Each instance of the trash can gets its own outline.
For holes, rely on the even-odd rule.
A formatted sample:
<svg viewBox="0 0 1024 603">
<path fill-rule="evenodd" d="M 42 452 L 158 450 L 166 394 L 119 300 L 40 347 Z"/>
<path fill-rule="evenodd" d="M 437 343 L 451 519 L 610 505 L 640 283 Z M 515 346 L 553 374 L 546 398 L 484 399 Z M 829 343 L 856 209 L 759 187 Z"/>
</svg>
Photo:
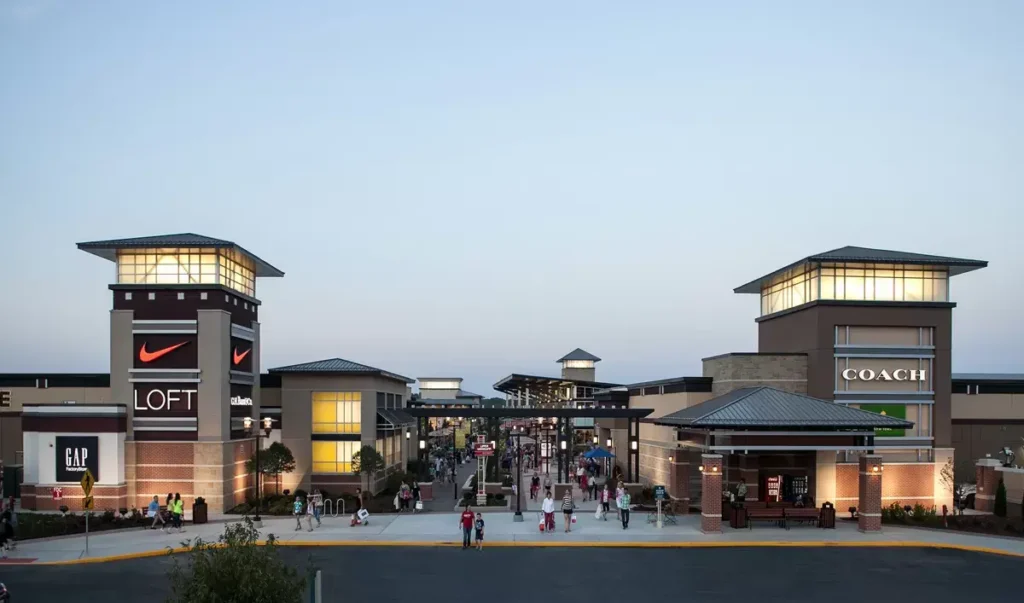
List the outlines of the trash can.
<svg viewBox="0 0 1024 603">
<path fill-rule="evenodd" d="M 819 528 L 835 529 L 836 521 L 836 513 L 833 503 L 827 502 L 822 505 L 819 516 Z"/>
<path fill-rule="evenodd" d="M 746 528 L 747 522 L 747 512 L 745 507 L 739 504 L 733 504 L 731 507 L 730 526 L 734 529 L 741 529 Z"/>
</svg>

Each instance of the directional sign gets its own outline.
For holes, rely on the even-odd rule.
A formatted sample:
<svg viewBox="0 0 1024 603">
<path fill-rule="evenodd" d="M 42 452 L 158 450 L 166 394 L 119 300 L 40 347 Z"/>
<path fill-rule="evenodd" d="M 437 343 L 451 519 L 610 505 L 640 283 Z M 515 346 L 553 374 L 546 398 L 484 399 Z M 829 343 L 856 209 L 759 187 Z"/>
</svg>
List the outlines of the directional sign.
<svg viewBox="0 0 1024 603">
<path fill-rule="evenodd" d="M 666 490 L 665 486 L 661 485 L 657 485 L 653 487 L 656 500 L 664 500 L 667 498 L 666 494 Z"/>
<path fill-rule="evenodd" d="M 95 480 L 92 472 L 87 468 L 80 482 L 84 495 L 91 501 L 91 494 Z"/>
<path fill-rule="evenodd" d="M 475 449 L 476 456 L 491 456 L 495 453 L 493 447 L 489 444 L 478 444 Z"/>
<path fill-rule="evenodd" d="M 85 496 L 82 501 L 83 510 L 94 510 L 94 498 L 91 496 Z"/>
</svg>

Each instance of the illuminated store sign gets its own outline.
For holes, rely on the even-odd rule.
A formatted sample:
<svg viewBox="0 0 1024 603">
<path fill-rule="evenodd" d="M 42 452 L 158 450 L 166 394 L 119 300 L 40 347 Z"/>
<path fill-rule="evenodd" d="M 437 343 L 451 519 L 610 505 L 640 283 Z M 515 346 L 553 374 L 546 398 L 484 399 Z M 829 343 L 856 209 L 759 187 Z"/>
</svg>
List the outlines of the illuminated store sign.
<svg viewBox="0 0 1024 603">
<path fill-rule="evenodd" d="M 134 410 L 145 410 L 156 411 L 185 410 L 189 411 L 193 410 L 193 403 L 197 398 L 198 390 L 192 389 L 152 389 L 140 399 L 138 389 L 134 395 Z"/>
<path fill-rule="evenodd" d="M 252 399 L 249 397 L 235 396 L 230 397 L 230 406 L 241 406 L 252 407 Z"/>
<path fill-rule="evenodd" d="M 926 382 L 926 370 L 896 369 L 890 372 L 886 370 L 876 371 L 869 369 L 855 369 L 849 368 L 842 371 L 842 378 L 847 381 L 869 381 Z"/>
<path fill-rule="evenodd" d="M 60 483 L 80 481 L 86 470 L 91 471 L 95 479 L 99 479 L 99 461 L 98 446 L 99 438 L 95 436 L 56 436 L 55 441 L 55 471 L 56 481 Z"/>
</svg>

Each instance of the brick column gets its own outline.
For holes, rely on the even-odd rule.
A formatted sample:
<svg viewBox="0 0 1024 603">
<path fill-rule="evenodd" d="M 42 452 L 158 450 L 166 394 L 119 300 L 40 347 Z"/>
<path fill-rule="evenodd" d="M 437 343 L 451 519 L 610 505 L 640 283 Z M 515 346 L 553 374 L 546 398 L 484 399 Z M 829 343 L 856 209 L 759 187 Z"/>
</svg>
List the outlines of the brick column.
<svg viewBox="0 0 1024 603">
<path fill-rule="evenodd" d="M 668 493 L 676 513 L 688 513 L 690 504 L 689 479 L 691 468 L 689 459 L 683 451 L 677 449 L 669 464 L 669 476 Z"/>
<path fill-rule="evenodd" d="M 719 454 L 702 454 L 702 503 L 701 532 L 706 533 L 720 533 L 722 520 L 722 489 L 723 457 Z"/>
<path fill-rule="evenodd" d="M 995 496 L 998 486 L 998 477 L 996 469 L 1002 464 L 996 459 L 985 458 L 977 461 L 976 466 L 976 481 L 975 510 L 991 513 L 994 509 Z"/>
<path fill-rule="evenodd" d="M 746 500 L 751 501 L 760 500 L 759 485 L 759 457 L 751 455 L 739 455 L 737 486 L 740 479 L 744 479 L 747 487 L 747 493 Z"/>
<path fill-rule="evenodd" d="M 858 516 L 858 529 L 862 532 L 876 532 L 881 531 L 881 505 L 883 464 L 881 456 L 876 454 L 865 454 L 859 458 L 859 493 Z"/>
</svg>

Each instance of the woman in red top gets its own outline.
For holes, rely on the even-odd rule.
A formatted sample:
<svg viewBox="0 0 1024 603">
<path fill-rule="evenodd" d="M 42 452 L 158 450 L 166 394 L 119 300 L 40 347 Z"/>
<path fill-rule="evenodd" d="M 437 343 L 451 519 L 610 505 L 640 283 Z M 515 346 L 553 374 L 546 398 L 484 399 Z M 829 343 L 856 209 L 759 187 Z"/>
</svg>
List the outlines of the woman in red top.
<svg viewBox="0 0 1024 603">
<path fill-rule="evenodd" d="M 463 533 L 463 549 L 469 548 L 471 544 L 471 537 L 475 519 L 475 516 L 471 509 L 470 505 L 466 505 L 466 506 L 460 517 L 460 523 Z"/>
</svg>

